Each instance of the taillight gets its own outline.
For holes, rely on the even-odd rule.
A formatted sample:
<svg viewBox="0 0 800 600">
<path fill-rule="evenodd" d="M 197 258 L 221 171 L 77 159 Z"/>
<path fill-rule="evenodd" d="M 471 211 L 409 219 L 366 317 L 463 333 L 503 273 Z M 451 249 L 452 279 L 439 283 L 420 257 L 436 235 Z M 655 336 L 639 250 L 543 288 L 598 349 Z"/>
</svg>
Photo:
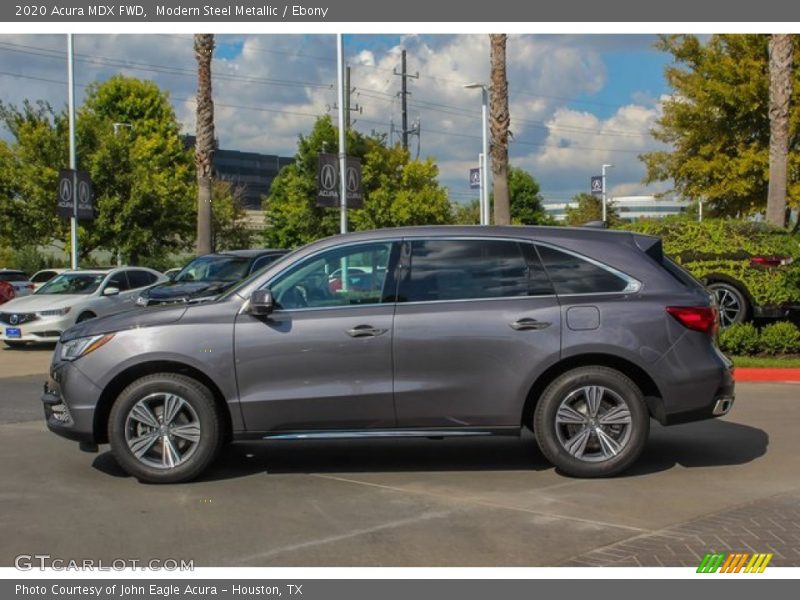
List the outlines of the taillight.
<svg viewBox="0 0 800 600">
<path fill-rule="evenodd" d="M 688 307 L 673 307 L 666 307 L 667 312 L 680 323 L 687 328 L 712 335 L 716 335 L 718 327 L 719 318 L 718 309 L 714 306 Z"/>
<path fill-rule="evenodd" d="M 793 257 L 777 256 L 753 256 L 750 260 L 751 266 L 762 267 L 767 267 L 769 268 L 790 265 L 793 261 Z"/>
</svg>

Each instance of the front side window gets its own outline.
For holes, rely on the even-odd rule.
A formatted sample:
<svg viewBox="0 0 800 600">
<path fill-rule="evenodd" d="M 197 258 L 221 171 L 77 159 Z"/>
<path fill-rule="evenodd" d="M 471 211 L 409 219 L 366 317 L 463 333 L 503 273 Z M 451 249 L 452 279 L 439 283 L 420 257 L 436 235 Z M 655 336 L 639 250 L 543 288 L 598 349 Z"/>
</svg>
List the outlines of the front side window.
<svg viewBox="0 0 800 600">
<path fill-rule="evenodd" d="M 184 267 L 173 280 L 177 282 L 190 282 L 194 281 L 211 282 L 235 282 L 243 279 L 247 276 L 250 262 L 250 258 L 229 255 L 225 256 L 206 255 L 196 258 Z"/>
<path fill-rule="evenodd" d="M 387 285 L 387 274 L 393 246 L 392 241 L 330 249 L 300 262 L 279 275 L 270 285 L 274 301 L 279 309 L 290 309 L 334 307 L 382 303 L 394 292 L 384 289 Z"/>
<path fill-rule="evenodd" d="M 119 271 L 119 272 L 112 274 L 108 279 L 105 286 L 107 288 L 111 287 L 116 288 L 121 292 L 129 290 L 130 286 L 128 280 L 124 271 Z"/>
<path fill-rule="evenodd" d="M 605 293 L 621 293 L 635 290 L 631 287 L 635 282 L 625 278 L 607 269 L 579 257 L 544 245 L 537 245 L 542 262 L 558 295 Z"/>
<path fill-rule="evenodd" d="M 534 253 L 525 251 L 524 244 L 513 241 L 497 240 L 412 240 L 405 245 L 404 255 L 410 251 L 410 256 L 404 257 L 404 274 L 400 283 L 398 300 L 408 302 L 434 301 L 531 296 L 553 293 Z"/>
<path fill-rule="evenodd" d="M 127 276 L 131 289 L 136 289 L 150 285 L 156 281 L 157 277 L 151 273 L 141 270 L 131 270 L 127 272 Z"/>
</svg>

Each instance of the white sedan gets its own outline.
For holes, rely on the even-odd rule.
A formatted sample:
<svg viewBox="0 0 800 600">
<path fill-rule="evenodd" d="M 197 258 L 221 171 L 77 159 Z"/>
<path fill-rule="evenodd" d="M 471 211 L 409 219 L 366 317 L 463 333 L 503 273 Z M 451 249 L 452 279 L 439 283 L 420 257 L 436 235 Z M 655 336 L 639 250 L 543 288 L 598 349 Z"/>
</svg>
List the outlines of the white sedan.
<svg viewBox="0 0 800 600">
<path fill-rule="evenodd" d="M 64 272 L 49 281 L 32 295 L 12 300 L 0 307 L 0 337 L 9 347 L 18 347 L 30 342 L 55 342 L 65 330 L 78 322 L 135 308 L 135 300 L 144 289 L 166 281 L 166 277 L 156 271 L 141 267 L 121 267 L 108 270 L 81 270 Z"/>
</svg>

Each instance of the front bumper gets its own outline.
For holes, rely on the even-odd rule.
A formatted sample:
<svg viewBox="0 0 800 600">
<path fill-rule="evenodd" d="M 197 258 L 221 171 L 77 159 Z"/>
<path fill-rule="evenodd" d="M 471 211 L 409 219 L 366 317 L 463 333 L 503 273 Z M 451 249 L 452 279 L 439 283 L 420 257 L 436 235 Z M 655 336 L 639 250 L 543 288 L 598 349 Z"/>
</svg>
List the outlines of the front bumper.
<svg viewBox="0 0 800 600">
<path fill-rule="evenodd" d="M 45 384 L 41 399 L 43 404 L 46 423 L 49 430 L 65 438 L 85 443 L 96 444 L 94 421 L 96 405 L 102 391 L 85 376 L 73 362 L 54 362 L 51 368 L 50 377 Z"/>
<path fill-rule="evenodd" d="M 71 315 L 67 315 L 59 317 L 39 317 L 34 320 L 18 325 L 12 325 L 4 323 L 0 323 L 0 340 L 14 342 L 29 342 L 52 343 L 57 342 L 63 332 L 74 324 L 74 320 Z M 11 337 L 7 335 L 7 329 L 15 328 L 20 330 L 20 336 Z"/>
</svg>

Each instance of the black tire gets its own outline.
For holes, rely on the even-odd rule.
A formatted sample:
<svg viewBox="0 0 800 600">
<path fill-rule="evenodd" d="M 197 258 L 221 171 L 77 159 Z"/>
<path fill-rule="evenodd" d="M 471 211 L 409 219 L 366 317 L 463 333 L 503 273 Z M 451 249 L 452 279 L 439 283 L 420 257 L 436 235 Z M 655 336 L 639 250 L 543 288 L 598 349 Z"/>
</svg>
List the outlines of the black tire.
<svg viewBox="0 0 800 600">
<path fill-rule="evenodd" d="M 737 323 L 747 322 L 750 318 L 751 312 L 751 306 L 746 294 L 738 287 L 728 282 L 716 281 L 707 285 L 707 289 L 714 294 L 720 311 L 720 324 L 721 328 L 725 328 Z"/>
<path fill-rule="evenodd" d="M 90 312 L 86 311 L 88 312 L 81 313 L 76 320 L 76 323 L 80 323 L 96 317 L 95 313 Z"/>
<path fill-rule="evenodd" d="M 128 385 L 117 398 L 111 410 L 108 426 L 108 437 L 113 455 L 123 469 L 141 481 L 153 483 L 177 483 L 191 480 L 199 476 L 214 460 L 218 454 L 223 442 L 223 418 L 211 392 L 205 385 L 190 377 L 173 373 L 160 373 L 143 377 Z M 129 419 L 131 412 L 143 399 L 155 398 L 154 403 L 161 395 L 174 395 L 185 401 L 189 408 L 184 407 L 179 417 L 192 423 L 195 418 L 199 427 L 198 442 L 190 443 L 176 436 L 174 449 L 184 443 L 192 450 L 186 452 L 187 458 L 174 466 L 153 466 L 152 462 L 157 461 L 159 454 L 163 459 L 166 450 L 164 436 L 159 433 L 147 433 L 158 439 L 141 459 L 136 456 L 129 446 L 128 438 L 139 437 L 131 431 L 137 427 L 145 427 L 137 419 Z M 157 414 L 158 406 L 154 407 L 153 414 Z M 161 415 L 166 411 L 166 403 Z M 190 413 L 192 418 L 185 417 Z"/>
<path fill-rule="evenodd" d="M 4 342 L 7 347 L 13 349 L 19 349 L 25 347 L 28 343 L 24 341 L 11 341 L 5 340 Z"/>
<path fill-rule="evenodd" d="M 588 478 L 613 476 L 627 469 L 637 460 L 644 448 L 649 434 L 649 413 L 640 390 L 630 379 L 618 371 L 610 368 L 598 366 L 589 366 L 574 369 L 564 373 L 550 383 L 538 401 L 534 415 L 533 429 L 540 449 L 547 459 L 562 472 L 572 476 Z M 571 425 L 558 422 L 556 418 L 563 402 L 569 407 L 578 406 L 576 412 L 586 419 L 586 423 Z M 623 406 L 627 407 L 629 423 L 624 425 L 604 425 L 601 420 L 609 414 L 612 407 Z M 583 391 L 590 388 L 606 388 L 600 395 L 595 418 L 591 419 L 580 409 L 582 401 L 585 412 L 589 412 L 588 392 Z M 585 449 L 573 454 L 566 449 L 565 443 L 583 438 L 587 440 L 584 444 Z M 610 438 L 621 447 L 617 453 L 613 453 L 601 442 Z M 625 419 L 624 413 L 618 413 Z"/>
</svg>

